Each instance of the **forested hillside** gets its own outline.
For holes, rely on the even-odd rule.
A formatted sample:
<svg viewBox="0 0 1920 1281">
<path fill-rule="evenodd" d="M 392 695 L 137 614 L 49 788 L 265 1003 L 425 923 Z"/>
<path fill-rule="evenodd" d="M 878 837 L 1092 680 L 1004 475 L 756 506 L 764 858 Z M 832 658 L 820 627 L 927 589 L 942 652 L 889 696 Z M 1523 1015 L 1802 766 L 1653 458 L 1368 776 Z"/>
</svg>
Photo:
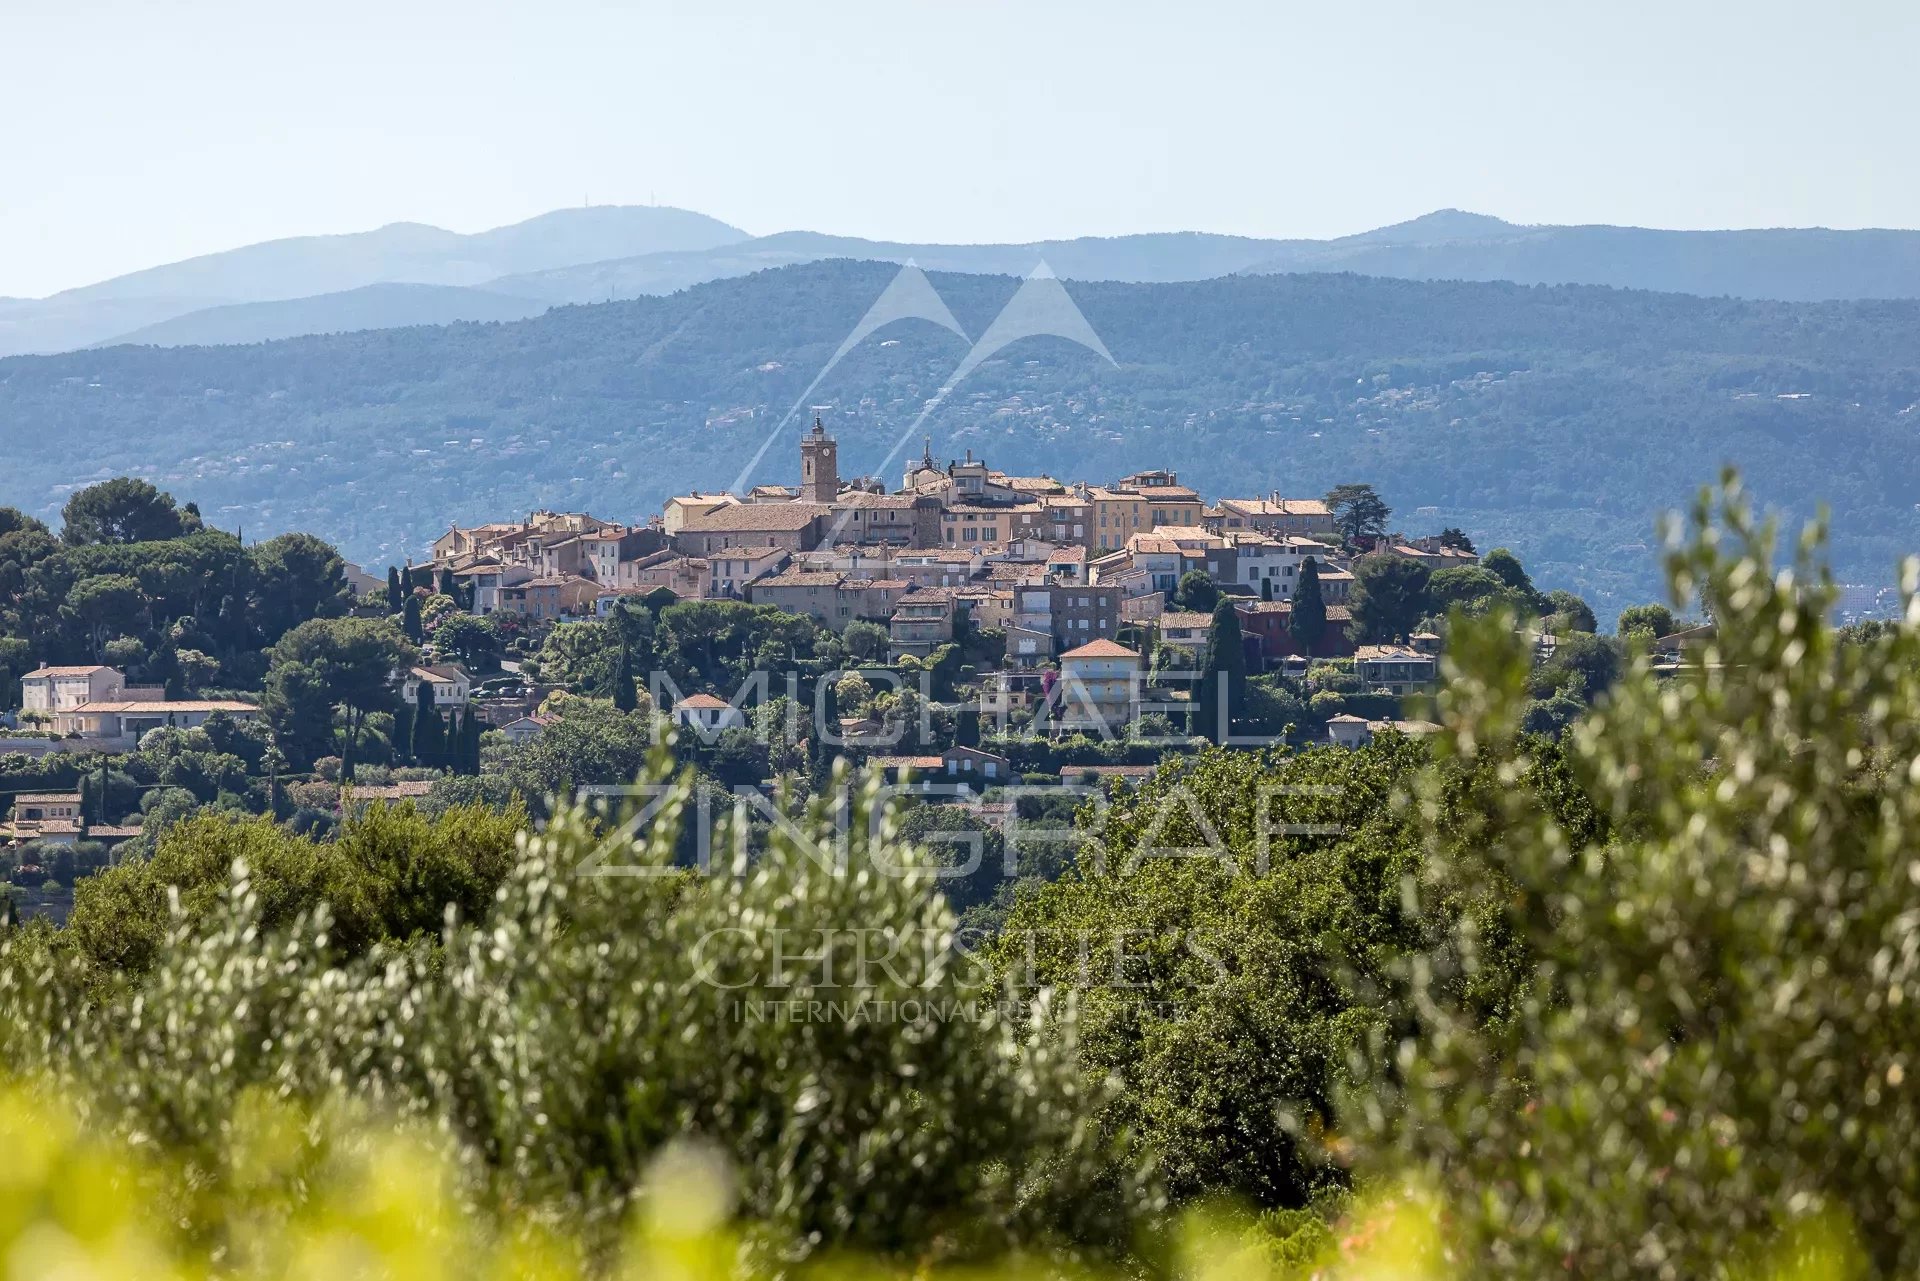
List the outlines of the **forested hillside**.
<svg viewBox="0 0 1920 1281">
<path fill-rule="evenodd" d="M 1834 558 L 1844 574 L 1888 582 L 1896 555 L 1920 542 L 1920 456 L 1913 439 L 1920 384 L 1920 302 L 1764 303 L 1603 289 L 1282 275 L 1164 284 L 1075 283 L 1069 288 L 1118 366 L 1055 338 L 1022 339 L 979 367 L 925 423 L 939 454 L 973 450 L 1010 469 L 1100 480 L 1161 463 L 1207 493 L 1319 493 L 1344 480 L 1375 482 L 1410 533 L 1454 525 L 1520 552 L 1542 587 L 1571 587 L 1604 609 L 1653 591 L 1652 519 L 1734 460 L 1760 499 L 1805 515 L 1821 500 L 1834 509 Z M 199 494 L 209 523 L 263 535 L 300 527 L 337 541 L 349 557 L 378 564 L 418 551 L 444 526 L 552 505 L 635 519 L 678 490 L 726 485 L 895 273 L 882 263 L 825 262 L 709 284 L 674 296 L 560 309 L 530 321 L 367 332 L 235 348 L 120 348 L 0 361 L 0 423 L 11 451 L 0 500 L 49 516 L 72 486 L 113 474 L 135 474 Z M 859 347 L 809 398 L 841 440 L 842 472 L 876 469 L 967 351 L 956 335 L 909 320 Z M 980 335 L 1017 288 L 1009 277 L 935 276 L 936 286 L 969 334 Z M 780 479 L 797 467 L 783 442 L 755 479 Z"/>
</svg>

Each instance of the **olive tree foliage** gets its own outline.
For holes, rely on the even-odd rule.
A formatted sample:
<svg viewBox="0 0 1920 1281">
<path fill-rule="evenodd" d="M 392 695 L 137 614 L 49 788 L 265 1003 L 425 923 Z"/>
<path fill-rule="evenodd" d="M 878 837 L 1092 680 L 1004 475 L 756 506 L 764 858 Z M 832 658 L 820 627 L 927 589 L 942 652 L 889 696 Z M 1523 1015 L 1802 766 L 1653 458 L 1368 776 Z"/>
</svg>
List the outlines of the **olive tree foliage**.
<svg viewBox="0 0 1920 1281">
<path fill-rule="evenodd" d="M 755 857 L 726 867 L 732 832 L 718 831 L 724 874 L 696 878 L 673 869 L 696 789 L 660 746 L 640 781 L 666 789 L 662 806 L 642 823 L 562 804 L 538 832 L 525 832 L 484 921 L 453 919 L 435 947 L 383 945 L 340 963 L 329 944 L 335 917 L 317 908 L 275 928 L 248 862 L 238 858 L 223 902 L 195 924 L 179 915 L 143 977 L 92 992 L 39 932 L 0 942 L 0 1065 L 57 1082 L 103 1120 L 172 1151 L 208 1150 L 207 1180 L 237 1177 L 211 1154 L 249 1100 L 264 1092 L 301 1106 L 324 1106 L 340 1091 L 446 1135 L 474 1202 L 536 1208 L 592 1243 L 616 1240 L 647 1166 L 675 1141 L 696 1136 L 728 1158 L 741 1211 L 767 1251 L 790 1260 L 846 1247 L 923 1262 L 1043 1245 L 1126 1242 L 1134 1215 L 1156 1208 L 1143 1180 L 1114 1180 L 1089 1119 L 1103 1092 L 1081 1078 L 1075 1010 L 1041 1000 L 1019 1027 L 1005 1018 L 984 974 L 953 947 L 954 920 L 925 857 L 901 841 L 875 779 L 853 788 L 842 852 L 832 803 L 788 804 L 792 823 L 773 826 Z"/>
<path fill-rule="evenodd" d="M 1429 878 L 1438 883 L 1505 882 L 1498 933 L 1520 939 L 1532 961 L 1507 1018 L 1488 1024 L 1452 996 L 1448 980 L 1490 963 L 1477 922 L 1407 969 L 1418 1024 L 1376 1046 L 1381 1070 L 1352 1100 L 1354 1131 L 1370 1127 L 1381 1167 L 1412 1165 L 1443 1192 L 1477 1275 L 1687 1278 L 1737 1276 L 1810 1234 L 1851 1239 L 1881 1276 L 1920 1273 L 1920 747 L 1920 566 L 1905 567 L 1906 622 L 1862 644 L 1843 644 L 1826 622 L 1834 590 L 1817 557 L 1824 531 L 1809 528 L 1789 569 L 1773 566 L 1774 529 L 1757 523 L 1731 474 L 1716 505 L 1702 494 L 1687 532 L 1669 525 L 1667 563 L 1674 603 L 1710 599 L 1720 628 L 1692 672 L 1664 681 L 1640 658 L 1568 737 L 1574 765 L 1613 838 L 1592 840 L 1558 822 L 1527 774 L 1536 749 L 1515 732 L 1527 699 L 1527 665 L 1509 626 L 1463 623 L 1454 631 L 1437 748 L 1482 784 L 1448 795 L 1427 779 L 1418 794 Z"/>
<path fill-rule="evenodd" d="M 1183 1199 L 1222 1193 L 1261 1205 L 1299 1207 L 1346 1183 L 1332 1145 L 1350 1059 L 1381 1029 L 1406 1027 L 1413 1017 L 1390 975 L 1400 957 L 1449 947 L 1451 921 L 1464 913 L 1492 923 L 1498 885 L 1474 884 L 1412 900 L 1402 888 L 1421 879 L 1424 842 L 1412 809 L 1395 803 L 1431 759 L 1420 741 L 1389 733 L 1362 749 L 1209 751 L 1163 766 L 1150 781 L 1115 796 L 1104 811 L 1082 810 L 1083 834 L 1072 871 L 1017 901 L 988 953 L 1015 990 L 1072 989 L 1079 993 L 1087 1065 L 1118 1074 L 1122 1084 L 1100 1116 L 1104 1127 L 1162 1167 L 1170 1196 Z M 1593 819 L 1548 744 L 1533 766 L 1568 826 L 1582 827 Z M 1516 961 L 1463 979 L 1460 1000 L 1490 1019 L 1504 1009 Z"/>
</svg>

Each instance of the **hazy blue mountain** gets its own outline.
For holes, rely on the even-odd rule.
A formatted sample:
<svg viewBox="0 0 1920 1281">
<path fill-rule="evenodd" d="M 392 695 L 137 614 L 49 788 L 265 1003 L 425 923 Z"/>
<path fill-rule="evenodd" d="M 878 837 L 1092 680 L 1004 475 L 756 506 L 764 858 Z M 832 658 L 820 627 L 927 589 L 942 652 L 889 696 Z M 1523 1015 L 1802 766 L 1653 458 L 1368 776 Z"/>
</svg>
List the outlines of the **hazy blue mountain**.
<svg viewBox="0 0 1920 1281">
<path fill-rule="evenodd" d="M 1448 210 L 1393 227 L 1326 242 L 1292 241 L 1251 269 L 1262 272 L 1339 271 L 1409 279 L 1503 280 L 1526 284 L 1582 283 L 1695 294 L 1804 301 L 1920 297 L 1920 232 L 1900 230 L 1839 231 L 1823 229 L 1679 231 L 1607 226 L 1517 226 L 1493 218 Z"/>
<path fill-rule="evenodd" d="M 1119 367 L 1058 339 L 1025 339 L 984 362 L 916 432 L 912 423 L 967 351 L 963 340 L 924 321 L 897 323 L 860 346 L 809 397 L 841 441 L 842 469 L 899 475 L 898 441 L 928 432 L 949 456 L 969 448 L 1011 471 L 1104 479 L 1163 464 L 1209 494 L 1320 493 L 1340 481 L 1375 481 L 1410 534 L 1459 524 L 1482 544 L 1516 547 L 1542 584 L 1581 590 L 1603 613 L 1657 592 L 1653 519 L 1731 461 L 1744 467 L 1752 491 L 1795 517 L 1831 503 L 1838 565 L 1856 580 L 1887 582 L 1897 558 L 1919 544 L 1920 301 L 1776 303 L 1605 289 L 1289 274 L 1164 283 L 1072 282 L 1068 288 Z M 253 536 L 302 527 L 338 540 L 353 559 L 376 566 L 420 551 L 449 522 L 505 517 L 545 506 L 640 518 L 673 492 L 727 485 L 895 273 L 887 264 L 829 261 L 710 283 L 672 296 L 554 309 L 532 320 L 339 334 L 242 347 L 122 347 L 0 361 L 0 417 L 11 445 L 0 498 L 52 519 L 72 486 L 119 473 L 144 475 Z M 934 282 L 968 334 L 981 335 L 1018 287 L 1010 277 L 941 274 Z M 791 479 L 800 414 L 751 480 Z"/>
<path fill-rule="evenodd" d="M 0 356 L 28 352 L 73 350 L 218 303 L 207 298 L 178 296 L 84 299 L 58 295 L 46 300 L 10 300 L 0 303 Z"/>
<path fill-rule="evenodd" d="M 912 260 L 928 270 L 985 274 L 1025 275 L 1044 259 L 1057 275 L 1070 279 L 1150 282 L 1205 279 L 1238 272 L 1262 261 L 1284 242 L 1190 232 L 1083 238 L 1014 244 L 952 245 L 887 242 L 795 230 L 701 251 L 651 254 L 565 267 L 495 281 L 501 291 L 558 302 L 594 302 L 667 293 L 711 280 L 740 276 L 761 270 L 829 259 L 847 259 L 899 263 Z"/>
<path fill-rule="evenodd" d="M 110 342 L 164 346 L 243 344 L 306 335 L 422 325 L 441 325 L 462 321 L 518 320 L 546 311 L 547 303 L 481 288 L 385 283 L 310 298 L 234 304 L 187 313 L 120 336 Z"/>
<path fill-rule="evenodd" d="M 507 275 L 643 253 L 703 249 L 744 238 L 744 232 L 701 214 L 672 208 L 606 206 L 555 211 L 516 225 L 468 235 L 414 223 L 397 223 L 368 232 L 275 240 L 141 271 L 40 299 L 0 307 L 0 354 L 60 350 L 99 343 L 188 312 L 235 303 L 307 298 L 384 283 L 478 286 Z"/>
<path fill-rule="evenodd" d="M 140 272 L 42 300 L 0 300 L 0 353 L 46 351 L 188 333 L 223 342 L 248 342 L 342 327 L 329 317 L 351 315 L 353 328 L 405 326 L 434 319 L 500 317 L 498 298 L 443 299 L 424 311 L 395 293 L 328 303 L 326 296 L 385 282 L 465 287 L 553 304 L 599 302 L 671 293 L 706 282 L 828 259 L 919 263 L 930 270 L 1021 276 L 1044 259 L 1061 278 L 1092 281 L 1174 282 L 1240 273 L 1351 272 L 1404 279 L 1510 280 L 1520 283 L 1588 283 L 1705 295 L 1798 300 L 1920 296 L 1920 232 L 1800 230 L 1681 232 L 1600 226 L 1520 226 L 1486 215 L 1451 209 L 1334 240 L 1268 240 L 1190 232 L 984 245 L 912 244 L 797 231 L 753 238 L 701 214 L 662 208 L 603 207 L 557 211 L 511 227 L 465 236 L 415 224 L 397 224 L 368 233 L 277 241 Z M 292 300 L 300 306 L 232 312 L 170 330 L 152 329 L 166 320 L 237 303 Z"/>
</svg>

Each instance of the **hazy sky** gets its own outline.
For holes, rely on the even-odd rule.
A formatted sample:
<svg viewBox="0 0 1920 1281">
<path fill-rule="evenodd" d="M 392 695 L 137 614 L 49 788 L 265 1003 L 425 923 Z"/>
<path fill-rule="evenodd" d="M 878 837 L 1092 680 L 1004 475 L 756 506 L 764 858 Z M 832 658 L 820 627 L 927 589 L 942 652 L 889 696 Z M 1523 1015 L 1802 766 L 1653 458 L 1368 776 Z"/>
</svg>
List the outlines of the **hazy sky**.
<svg viewBox="0 0 1920 1281">
<path fill-rule="evenodd" d="M 708 212 L 757 233 L 803 228 L 905 240 L 977 241 L 1186 229 L 1278 236 L 1334 236 L 1453 205 L 1525 222 L 1609 222 L 1664 226 L 1920 226 L 1911 71 L 1920 7 L 1902 0 L 1674 3 L 1308 3 L 1103 0 L 615 3 L 590 0 L 0 0 L 0 295 L 35 296 L 148 265 L 279 236 L 357 230 L 409 219 L 471 232 L 576 202 L 673 204 Z"/>
</svg>

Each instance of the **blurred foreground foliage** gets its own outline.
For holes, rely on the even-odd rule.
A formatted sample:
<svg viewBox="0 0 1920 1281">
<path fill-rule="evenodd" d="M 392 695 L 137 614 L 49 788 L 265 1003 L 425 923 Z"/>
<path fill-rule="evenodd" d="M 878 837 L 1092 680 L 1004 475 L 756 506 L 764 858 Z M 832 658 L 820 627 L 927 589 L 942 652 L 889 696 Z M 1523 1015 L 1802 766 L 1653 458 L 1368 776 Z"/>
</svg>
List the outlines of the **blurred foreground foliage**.
<svg viewBox="0 0 1920 1281">
<path fill-rule="evenodd" d="M 1453 619 L 1442 731 L 1424 744 L 1390 735 L 1361 752 L 1203 753 L 1079 816 L 1088 840 L 1068 877 L 1023 896 L 984 955 L 960 949 L 937 862 L 906 838 L 877 781 L 855 780 L 846 801 L 781 799 L 746 832 L 721 827 L 711 876 L 682 867 L 694 786 L 657 747 L 642 778 L 665 791 L 642 822 L 559 803 L 543 825 L 456 807 L 432 820 L 378 808 L 327 845 L 226 818 L 180 824 L 148 864 L 115 870 L 78 908 L 76 929 L 13 929 L 0 955 L 0 1264 L 15 1276 L 858 1275 L 1845 1278 L 1920 1273 L 1920 1127 L 1914 1081 L 1920 966 L 1920 623 L 1837 635 L 1814 530 L 1785 570 L 1731 482 L 1669 545 L 1676 604 L 1709 609 L 1717 634 L 1678 675 L 1638 660 L 1562 743 L 1524 734 L 1528 644 L 1509 619 Z"/>
</svg>

